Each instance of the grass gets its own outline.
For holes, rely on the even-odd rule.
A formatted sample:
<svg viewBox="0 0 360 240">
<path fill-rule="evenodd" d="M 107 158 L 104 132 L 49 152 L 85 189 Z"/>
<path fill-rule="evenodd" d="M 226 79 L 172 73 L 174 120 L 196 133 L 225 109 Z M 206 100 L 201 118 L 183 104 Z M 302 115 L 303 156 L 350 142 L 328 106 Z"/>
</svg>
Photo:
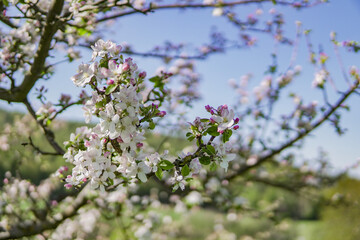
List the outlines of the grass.
<svg viewBox="0 0 360 240">
<path fill-rule="evenodd" d="M 316 236 L 317 236 L 316 232 L 317 233 L 322 224 L 322 222 L 320 221 L 316 221 L 303 220 L 299 221 L 296 221 L 294 222 L 296 226 L 298 236 L 296 240 L 318 240 Z"/>
</svg>

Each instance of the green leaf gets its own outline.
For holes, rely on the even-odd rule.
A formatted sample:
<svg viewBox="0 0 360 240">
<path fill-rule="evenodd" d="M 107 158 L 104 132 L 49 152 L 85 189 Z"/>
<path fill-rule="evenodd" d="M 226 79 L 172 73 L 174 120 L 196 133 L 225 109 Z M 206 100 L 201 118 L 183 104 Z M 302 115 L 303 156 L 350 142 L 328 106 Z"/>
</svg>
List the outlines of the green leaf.
<svg viewBox="0 0 360 240">
<path fill-rule="evenodd" d="M 152 121 L 150 121 L 149 124 L 149 129 L 153 130 L 155 127 L 155 123 Z"/>
<path fill-rule="evenodd" d="M 9 1 L 7 0 L 2 0 L 3 4 L 7 7 L 9 6 Z"/>
<path fill-rule="evenodd" d="M 215 171 L 217 169 L 217 165 L 214 161 L 210 166 L 210 171 Z"/>
<path fill-rule="evenodd" d="M 215 155 L 216 153 L 215 148 L 211 145 L 206 145 L 206 147 L 211 153 L 211 155 Z"/>
<path fill-rule="evenodd" d="M 104 99 L 99 102 L 98 102 L 95 104 L 96 108 L 101 108 L 105 106 L 106 104 L 106 100 L 104 97 Z"/>
<path fill-rule="evenodd" d="M 150 77 L 149 81 L 154 82 L 154 87 L 157 88 L 163 89 L 164 85 L 164 82 L 161 80 L 163 80 L 162 78 L 158 76 L 155 76 L 151 78 Z"/>
<path fill-rule="evenodd" d="M 232 134 L 232 130 L 228 129 L 226 130 L 225 130 L 222 136 L 222 139 L 225 144 L 228 140 L 229 141 L 230 138 Z"/>
<path fill-rule="evenodd" d="M 161 168 L 159 167 L 156 172 L 155 174 L 158 179 L 161 180 L 162 180 L 163 174 L 163 172 Z"/>
<path fill-rule="evenodd" d="M 184 175 L 184 177 L 189 175 L 190 171 L 190 167 L 189 169 L 188 165 L 184 165 L 182 168 L 181 173 L 183 177 Z"/>
<path fill-rule="evenodd" d="M 178 183 L 174 185 L 172 191 L 173 192 L 174 192 L 179 188 L 179 184 Z"/>
<path fill-rule="evenodd" d="M 197 131 L 197 127 L 196 127 L 193 125 L 190 126 L 190 127 L 192 131 Z"/>
<path fill-rule="evenodd" d="M 272 2 L 275 6 L 277 4 L 276 0 L 272 0 Z"/>
<path fill-rule="evenodd" d="M 154 82 L 156 82 L 161 81 L 161 77 L 157 76 L 155 76 L 151 78 L 150 77 L 149 81 Z"/>
<path fill-rule="evenodd" d="M 67 149 L 72 146 L 73 143 L 70 141 L 65 145 L 65 149 Z"/>
<path fill-rule="evenodd" d="M 217 130 L 217 126 L 214 126 L 210 127 L 208 130 L 207 128 L 207 133 L 211 135 L 212 136 L 219 136 L 220 134 Z"/>
<path fill-rule="evenodd" d="M 199 158 L 200 163 L 204 165 L 209 165 L 211 161 L 211 158 L 208 156 L 203 156 Z"/>
<path fill-rule="evenodd" d="M 191 132 L 187 132 L 186 135 L 186 137 L 188 137 L 192 136 L 192 133 Z"/>
<path fill-rule="evenodd" d="M 113 92 L 114 92 L 118 85 L 116 84 L 113 84 L 109 85 L 106 89 L 105 94 L 108 95 Z"/>
<path fill-rule="evenodd" d="M 195 136 L 191 136 L 189 137 L 188 138 L 189 143 L 190 142 L 194 140 L 195 138 Z"/>
<path fill-rule="evenodd" d="M 109 180 L 107 180 L 110 186 L 114 185 L 114 180 L 110 178 L 107 179 Z"/>
<path fill-rule="evenodd" d="M 89 36 L 90 36 L 92 32 L 88 30 L 83 28 L 79 28 L 77 31 L 80 36 L 86 36 L 84 35 Z"/>
<path fill-rule="evenodd" d="M 169 170 L 173 168 L 174 168 L 174 163 L 173 165 L 170 161 L 166 160 L 162 160 L 159 164 L 159 167 L 163 169 L 164 170 Z"/>
<path fill-rule="evenodd" d="M 209 119 L 200 119 L 200 122 L 209 122 Z"/>
</svg>

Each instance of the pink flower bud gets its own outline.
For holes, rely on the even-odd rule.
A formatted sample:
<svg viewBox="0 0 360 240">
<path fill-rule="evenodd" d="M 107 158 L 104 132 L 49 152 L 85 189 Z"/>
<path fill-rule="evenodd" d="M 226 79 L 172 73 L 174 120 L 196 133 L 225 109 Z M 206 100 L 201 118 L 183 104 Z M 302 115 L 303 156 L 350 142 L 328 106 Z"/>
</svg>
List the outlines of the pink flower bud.
<svg viewBox="0 0 360 240">
<path fill-rule="evenodd" d="M 156 114 L 156 115 L 160 117 L 164 117 L 166 115 L 166 111 L 160 111 L 160 112 Z"/>
<path fill-rule="evenodd" d="M 69 189 L 73 186 L 70 184 L 65 184 L 64 187 L 68 189 Z"/>
<path fill-rule="evenodd" d="M 232 128 L 235 130 L 239 129 L 239 127 L 240 126 L 236 125 Z"/>
<path fill-rule="evenodd" d="M 110 156 L 111 153 L 108 151 L 107 150 L 104 154 L 104 157 L 108 158 L 106 157 Z"/>
<path fill-rule="evenodd" d="M 209 119 L 210 123 L 214 124 L 215 122 L 215 121 L 212 117 Z"/>
<path fill-rule="evenodd" d="M 121 137 L 119 137 L 116 139 L 118 143 L 123 143 L 123 141 Z"/>
<path fill-rule="evenodd" d="M 129 58 L 125 59 L 125 62 L 132 62 L 133 59 L 131 57 L 127 57 Z"/>
<path fill-rule="evenodd" d="M 143 143 L 140 142 L 136 144 L 137 148 L 139 148 L 143 147 Z"/>
<path fill-rule="evenodd" d="M 139 74 L 139 78 L 145 78 L 146 76 L 146 72 L 145 71 L 140 73 Z"/>
<path fill-rule="evenodd" d="M 3 182 L 4 184 L 8 184 L 9 180 L 6 178 L 4 178 Z"/>
<path fill-rule="evenodd" d="M 218 128 L 217 132 L 220 132 L 218 133 L 223 134 L 224 132 L 224 130 L 219 130 Z"/>
<path fill-rule="evenodd" d="M 106 83 L 108 84 L 106 85 L 110 85 L 114 84 L 114 80 L 112 79 L 108 79 Z"/>
<path fill-rule="evenodd" d="M 83 178 L 82 181 L 85 182 L 87 181 L 87 178 Z"/>
<path fill-rule="evenodd" d="M 235 118 L 237 119 L 234 119 L 234 124 L 240 123 L 239 122 L 239 118 Z"/>
<path fill-rule="evenodd" d="M 124 71 L 128 71 L 130 68 L 130 66 L 128 62 L 125 62 L 122 67 L 123 72 Z"/>
<path fill-rule="evenodd" d="M 210 112 L 212 110 L 211 106 L 207 105 L 205 107 L 206 111 Z"/>
<path fill-rule="evenodd" d="M 90 147 L 91 146 L 90 142 L 86 140 L 84 144 L 85 146 L 86 147 Z"/>
<path fill-rule="evenodd" d="M 55 206 L 59 203 L 55 200 L 52 200 L 51 203 L 52 206 Z"/>
</svg>

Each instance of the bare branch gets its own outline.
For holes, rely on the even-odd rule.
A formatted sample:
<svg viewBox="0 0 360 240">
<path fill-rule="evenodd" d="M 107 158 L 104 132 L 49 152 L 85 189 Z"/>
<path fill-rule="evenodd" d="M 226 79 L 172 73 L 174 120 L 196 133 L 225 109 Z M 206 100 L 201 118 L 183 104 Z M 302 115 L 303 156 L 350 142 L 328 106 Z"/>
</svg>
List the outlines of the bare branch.
<svg viewBox="0 0 360 240">
<path fill-rule="evenodd" d="M 31 137 L 29 137 L 29 143 L 23 143 L 23 145 L 27 145 L 28 144 L 33 148 L 34 148 L 35 151 L 42 155 L 48 155 L 59 156 L 64 155 L 56 152 L 55 153 L 53 152 L 49 152 L 43 151 L 33 143 L 33 141 Z"/>
<path fill-rule="evenodd" d="M 284 150 L 292 146 L 297 142 L 307 136 L 321 125 L 333 115 L 337 109 L 341 108 L 342 105 L 348 97 L 354 93 L 359 86 L 360 82 L 357 81 L 348 91 L 343 94 L 340 98 L 328 111 L 324 113 L 323 117 L 316 122 L 312 124 L 311 128 L 302 131 L 298 133 L 296 137 L 285 143 L 279 147 L 272 150 L 259 157 L 258 161 L 252 165 L 243 165 L 237 172 L 226 177 L 227 180 L 230 180 L 236 177 L 245 173 L 254 168 L 259 166 L 276 155 L 280 153 Z"/>
<path fill-rule="evenodd" d="M 34 110 L 31 105 L 27 99 L 25 99 L 24 102 L 29 112 L 32 116 L 37 122 L 40 125 L 44 132 L 45 136 L 47 140 L 53 148 L 59 155 L 63 155 L 65 152 L 59 145 L 55 140 L 55 137 L 53 132 L 46 127 L 42 121 L 38 121 Z"/>
<path fill-rule="evenodd" d="M 127 11 L 112 15 L 113 16 L 106 16 L 97 20 L 97 22 L 103 22 L 109 20 L 114 19 L 125 16 L 130 15 L 137 13 L 140 13 L 145 14 L 154 10 L 167 9 L 182 9 L 203 8 L 225 7 L 230 7 L 240 5 L 245 5 L 249 4 L 258 3 L 272 2 L 272 0 L 240 0 L 242 1 L 226 2 L 219 3 L 205 4 L 180 4 L 158 5 L 150 5 L 150 7 L 139 10 L 139 9 Z M 277 4 L 282 5 L 291 5 L 293 4 L 285 1 L 276 1 Z"/>
</svg>

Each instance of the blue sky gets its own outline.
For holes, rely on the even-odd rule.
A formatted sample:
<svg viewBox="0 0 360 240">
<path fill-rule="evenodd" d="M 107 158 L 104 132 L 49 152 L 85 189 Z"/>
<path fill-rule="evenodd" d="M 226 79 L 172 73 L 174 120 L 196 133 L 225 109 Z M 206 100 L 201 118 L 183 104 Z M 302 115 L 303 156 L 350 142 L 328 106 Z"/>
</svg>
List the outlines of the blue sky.
<svg viewBox="0 0 360 240">
<path fill-rule="evenodd" d="M 196 46 L 207 41 L 211 27 L 214 26 L 228 36 L 237 36 L 237 30 L 223 19 L 211 16 L 211 9 L 181 11 L 177 10 L 161 11 L 148 16 L 136 15 L 123 18 L 110 29 L 106 29 L 108 33 L 105 38 L 120 43 L 125 41 L 136 47 L 138 51 L 146 51 L 168 39 L 176 43 L 183 42 Z M 197 103 L 189 115 L 194 116 L 206 114 L 203 107 L 208 104 L 215 106 L 235 103 L 236 95 L 228 84 L 228 80 L 232 78 L 239 80 L 242 75 L 253 72 L 253 83 L 261 81 L 264 72 L 271 61 L 270 55 L 274 48 L 273 41 L 270 37 L 263 35 L 256 35 L 259 41 L 256 47 L 211 56 L 208 60 L 197 63 L 197 69 L 203 77 L 200 90 L 203 99 Z M 274 7 L 285 14 L 285 35 L 294 39 L 295 33 L 295 21 L 300 20 L 303 24 L 303 29 L 312 29 L 311 37 L 316 51 L 320 45 L 330 57 L 328 66 L 332 73 L 336 83 L 341 86 L 344 81 L 331 44 L 329 40 L 330 31 L 336 31 L 339 40 L 360 40 L 360 31 L 357 26 L 360 21 L 360 0 L 333 0 L 331 3 L 300 11 L 267 4 L 263 5 L 265 19 L 269 8 Z M 318 149 L 321 147 L 328 152 L 332 162 L 336 169 L 341 169 L 355 162 L 360 156 L 359 152 L 356 148 L 360 141 L 360 129 L 358 125 L 360 121 L 359 98 L 354 95 L 349 102 L 352 112 L 343 114 L 343 124 L 348 130 L 344 136 L 338 137 L 328 125 L 324 126 L 317 130 L 311 138 L 307 140 L 302 154 L 309 158 L 317 156 Z M 77 66 L 81 61 L 87 62 L 89 58 L 89 52 L 83 52 L 83 59 L 70 65 L 64 64 L 56 66 L 57 72 L 51 80 L 42 83 L 49 89 L 48 99 L 54 102 L 58 99 L 61 93 L 76 94 L 81 90 L 75 87 L 69 78 L 76 73 Z M 304 37 L 300 41 L 298 57 L 296 63 L 303 66 L 303 73 L 298 77 L 290 88 L 295 89 L 308 100 L 315 99 L 321 99 L 320 93 L 311 87 L 314 71 L 313 67 L 308 63 L 308 57 Z M 133 57 L 140 67 L 148 72 L 148 76 L 153 74 L 161 62 L 151 59 Z M 280 71 L 285 71 L 290 60 L 292 47 L 278 47 Z M 360 65 L 360 55 L 341 50 L 341 54 L 346 70 L 352 65 Z M 80 108 L 75 108 L 62 116 L 66 119 L 83 120 Z M 238 7 L 239 12 L 245 17 L 259 6 Z M 14 104 L 11 109 L 22 109 L 21 106 Z M 9 108 L 6 103 L 0 105 Z M 34 105 L 37 105 L 33 96 Z"/>
</svg>

